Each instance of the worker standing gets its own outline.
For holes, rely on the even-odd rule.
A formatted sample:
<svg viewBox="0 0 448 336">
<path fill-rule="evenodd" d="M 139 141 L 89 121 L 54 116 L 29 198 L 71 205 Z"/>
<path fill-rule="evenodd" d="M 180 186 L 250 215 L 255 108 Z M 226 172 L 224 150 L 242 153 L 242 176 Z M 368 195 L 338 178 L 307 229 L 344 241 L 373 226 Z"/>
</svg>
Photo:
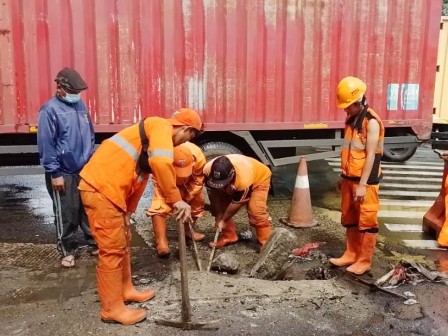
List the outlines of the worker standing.
<svg viewBox="0 0 448 336">
<path fill-rule="evenodd" d="M 79 244 L 76 238 L 77 229 L 81 227 L 92 254 L 98 254 L 98 248 L 92 236 L 87 217 L 83 206 L 78 188 L 80 180 L 79 172 L 88 161 L 94 152 L 95 136 L 89 112 L 80 95 L 88 86 L 78 72 L 70 68 L 65 68 L 58 72 L 55 80 L 57 84 L 56 94 L 41 107 L 39 114 L 37 140 L 40 162 L 45 170 L 45 177 L 47 189 L 53 202 L 53 207 L 58 235 L 58 248 L 63 256 L 61 263 L 62 267 L 69 268 L 75 267 L 75 258 Z"/>
<path fill-rule="evenodd" d="M 203 169 L 206 163 L 206 159 L 200 148 L 191 142 L 187 142 L 174 148 L 173 155 L 173 164 L 176 175 L 176 184 L 181 194 L 182 199 L 191 206 L 192 228 L 194 226 L 198 218 L 203 217 L 204 213 L 204 203 L 203 190 L 204 178 Z M 173 214 L 173 209 L 165 198 L 155 176 L 153 175 L 154 194 L 151 205 L 146 214 L 151 217 L 156 241 L 157 254 L 160 258 L 170 254 L 166 233 L 166 217 Z M 185 234 L 187 238 L 199 241 L 204 240 L 204 235 L 196 232 L 192 238 L 190 232 L 189 225 L 185 225 Z"/>
<path fill-rule="evenodd" d="M 256 230 L 258 242 L 263 246 L 271 235 L 271 222 L 266 206 L 270 185 L 271 173 L 268 167 L 253 158 L 238 154 L 231 154 L 229 155 L 221 156 L 207 163 L 204 169 L 207 189 L 210 200 L 212 214 L 215 218 L 215 226 L 220 229 L 221 233 L 220 237 L 216 244 L 216 248 L 221 248 L 238 240 L 234 222 L 232 218 L 239 210 L 243 205 L 247 205 L 247 209 L 249 218 L 249 222 Z M 213 242 L 209 246 L 214 247 Z"/>
<path fill-rule="evenodd" d="M 365 94 L 367 88 L 366 84 L 356 77 L 347 77 L 342 79 L 337 88 L 338 108 L 342 108 L 347 113 L 344 140 L 341 155 L 341 164 L 342 172 L 338 187 L 341 192 L 341 204 L 342 212 L 341 223 L 346 229 L 346 250 L 341 258 L 332 258 L 328 261 L 337 266 L 348 266 L 347 271 L 360 275 L 364 273 L 370 269 L 378 233 L 378 223 L 377 214 L 380 208 L 379 199 L 379 183 L 382 176 L 380 163 L 383 152 L 384 128 L 382 121 L 372 108 L 367 105 Z"/>
<path fill-rule="evenodd" d="M 81 195 L 89 220 L 92 233 L 99 247 L 99 262 L 97 270 L 98 291 L 101 303 L 101 318 L 103 322 L 116 322 L 124 324 L 132 324 L 142 321 L 146 318 L 146 311 L 130 309 L 123 303 L 128 301 L 141 302 L 151 299 L 154 295 L 153 289 L 142 292 L 137 291 L 132 284 L 130 262 L 130 215 L 134 212 L 147 184 L 150 172 L 156 177 L 161 191 L 167 201 L 175 210 L 178 219 L 185 221 L 190 219 L 190 206 L 182 200 L 178 189 L 173 164 L 173 146 L 179 145 L 194 138 L 202 130 L 202 123 L 198 114 L 192 109 L 178 109 L 170 119 L 149 117 L 134 125 L 126 128 L 102 143 L 89 162 L 80 173 L 82 179 L 79 187 Z"/>
<path fill-rule="evenodd" d="M 445 198 L 445 221 L 439 233 L 437 240 L 438 245 L 442 247 L 448 247 L 448 216 L 447 212 L 448 206 L 448 196 L 446 193 Z M 445 152 L 439 152 L 439 157 L 445 161 L 445 167 L 446 167 L 448 160 L 448 151 L 443 151 Z M 448 178 L 444 180 L 445 184 L 445 190 L 447 190 Z"/>
</svg>

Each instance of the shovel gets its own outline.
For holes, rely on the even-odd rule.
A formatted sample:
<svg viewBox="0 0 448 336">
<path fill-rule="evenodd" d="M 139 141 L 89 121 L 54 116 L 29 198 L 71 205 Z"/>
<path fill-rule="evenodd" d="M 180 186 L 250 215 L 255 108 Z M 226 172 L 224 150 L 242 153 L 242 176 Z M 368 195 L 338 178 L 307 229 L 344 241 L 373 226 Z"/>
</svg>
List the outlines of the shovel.
<svg viewBox="0 0 448 336">
<path fill-rule="evenodd" d="M 181 284 L 182 303 L 181 314 L 181 320 L 156 319 L 155 322 L 160 325 L 171 326 L 171 327 L 180 328 L 184 330 L 190 330 L 199 329 L 207 326 L 213 324 L 217 323 L 221 320 L 213 320 L 205 322 L 192 321 L 191 313 L 191 309 L 188 286 L 187 268 L 186 261 L 186 247 L 184 226 L 179 220 L 178 223 L 179 246 L 180 258 Z"/>
</svg>

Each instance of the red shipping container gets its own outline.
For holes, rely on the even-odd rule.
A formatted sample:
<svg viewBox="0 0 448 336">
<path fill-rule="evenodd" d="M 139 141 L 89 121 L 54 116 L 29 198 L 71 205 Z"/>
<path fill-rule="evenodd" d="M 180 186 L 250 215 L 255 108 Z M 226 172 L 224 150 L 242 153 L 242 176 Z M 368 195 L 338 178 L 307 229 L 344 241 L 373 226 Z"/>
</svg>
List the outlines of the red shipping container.
<svg viewBox="0 0 448 336">
<path fill-rule="evenodd" d="M 196 109 L 202 116 L 209 131 L 306 129 L 310 128 L 341 129 L 346 114 L 336 108 L 336 87 L 339 80 L 350 74 L 366 80 L 368 101 L 380 115 L 387 127 L 407 127 L 423 138 L 428 138 L 431 130 L 436 63 L 441 6 L 440 0 L 134 0 L 1 0 L 0 8 L 0 133 L 26 133 L 36 125 L 39 107 L 55 92 L 54 76 L 64 66 L 72 67 L 79 71 L 89 85 L 83 97 L 91 112 L 96 132 L 115 132 L 145 116 L 169 116 L 179 107 L 186 106 Z"/>
</svg>

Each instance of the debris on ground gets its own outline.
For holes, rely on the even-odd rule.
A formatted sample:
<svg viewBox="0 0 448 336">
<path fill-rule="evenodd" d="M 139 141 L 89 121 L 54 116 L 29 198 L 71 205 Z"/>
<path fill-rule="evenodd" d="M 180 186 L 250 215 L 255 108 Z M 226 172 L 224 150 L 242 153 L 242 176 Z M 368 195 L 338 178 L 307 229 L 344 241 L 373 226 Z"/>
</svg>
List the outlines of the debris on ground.
<svg viewBox="0 0 448 336">
<path fill-rule="evenodd" d="M 435 271 L 427 268 L 427 262 L 420 256 L 413 256 L 412 258 L 400 260 L 396 266 L 386 274 L 380 278 L 373 284 L 368 283 L 372 288 L 374 287 L 381 291 L 407 299 L 404 302 L 405 305 L 413 305 L 418 303 L 413 293 L 408 291 L 404 292 L 404 296 L 390 291 L 389 289 L 393 289 L 405 284 L 410 284 L 414 286 L 419 283 L 426 281 L 435 282 L 441 282 L 448 286 L 448 274 Z"/>
<path fill-rule="evenodd" d="M 299 248 L 292 250 L 291 254 L 294 256 L 299 257 L 306 257 L 308 256 L 310 251 L 315 249 L 320 248 L 318 247 L 324 243 L 315 242 L 317 243 L 309 243 L 304 246 L 301 248 Z"/>
<path fill-rule="evenodd" d="M 313 280 L 326 280 L 331 279 L 335 276 L 334 275 L 330 269 L 323 267 L 316 267 L 309 269 L 306 273 L 306 279 Z"/>
<path fill-rule="evenodd" d="M 273 232 L 263 248 L 257 261 L 250 273 L 251 278 L 255 276 L 260 279 L 276 279 L 278 275 L 282 270 L 285 263 L 286 263 L 291 250 L 295 243 L 297 238 L 295 234 L 284 228 L 276 228 Z"/>
<path fill-rule="evenodd" d="M 425 265 L 412 259 L 403 259 L 390 271 L 385 275 L 376 281 L 376 285 L 381 286 L 385 288 L 395 288 L 405 283 L 409 283 L 413 285 L 424 281 L 439 282 L 443 283 L 448 285 L 448 274 L 439 272 L 432 270 L 428 269 Z"/>
<path fill-rule="evenodd" d="M 240 264 L 235 254 L 231 252 L 225 252 L 221 254 L 213 261 L 212 268 L 212 269 L 221 272 L 225 272 L 231 274 L 236 274 L 238 271 Z"/>
<path fill-rule="evenodd" d="M 241 239 L 242 240 L 244 241 L 251 240 L 253 236 L 252 231 L 249 229 L 244 231 L 239 234 Z"/>
<path fill-rule="evenodd" d="M 405 301 L 404 304 L 407 305 L 411 305 L 416 304 L 419 302 L 414 299 L 409 299 Z"/>
<path fill-rule="evenodd" d="M 431 269 L 435 269 L 435 265 L 434 261 L 429 259 L 424 255 L 418 255 L 402 254 L 395 251 L 391 251 L 392 256 L 386 258 L 389 260 L 393 263 L 395 264 L 401 261 L 402 260 L 409 260 L 423 265 Z"/>
<path fill-rule="evenodd" d="M 349 276 L 349 279 L 351 279 L 370 288 L 371 292 L 379 291 L 405 300 L 409 299 L 406 296 L 398 293 L 396 293 L 386 288 L 381 287 L 375 283 L 374 283 L 367 281 L 356 275 L 348 272 L 345 273 Z"/>
</svg>

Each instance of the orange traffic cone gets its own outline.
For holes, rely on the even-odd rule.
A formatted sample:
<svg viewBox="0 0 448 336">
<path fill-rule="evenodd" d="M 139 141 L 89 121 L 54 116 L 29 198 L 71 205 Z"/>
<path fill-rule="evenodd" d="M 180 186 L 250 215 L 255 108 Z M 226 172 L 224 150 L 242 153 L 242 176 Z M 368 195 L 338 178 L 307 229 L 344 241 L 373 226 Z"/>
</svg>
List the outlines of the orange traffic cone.
<svg viewBox="0 0 448 336">
<path fill-rule="evenodd" d="M 423 217 L 423 231 L 430 233 L 434 233 L 438 236 L 440 231 L 442 230 L 443 225 L 445 221 L 445 198 L 446 192 L 445 187 L 445 183 L 448 173 L 448 163 L 445 161 L 444 169 L 444 173 L 442 181 L 442 186 L 439 195 L 432 206 Z"/>
<path fill-rule="evenodd" d="M 291 206 L 289 218 L 284 217 L 280 219 L 282 223 L 295 228 L 309 228 L 318 225 L 318 221 L 313 220 L 313 216 L 309 186 L 306 159 L 302 157 L 300 160 L 299 164 Z"/>
</svg>

